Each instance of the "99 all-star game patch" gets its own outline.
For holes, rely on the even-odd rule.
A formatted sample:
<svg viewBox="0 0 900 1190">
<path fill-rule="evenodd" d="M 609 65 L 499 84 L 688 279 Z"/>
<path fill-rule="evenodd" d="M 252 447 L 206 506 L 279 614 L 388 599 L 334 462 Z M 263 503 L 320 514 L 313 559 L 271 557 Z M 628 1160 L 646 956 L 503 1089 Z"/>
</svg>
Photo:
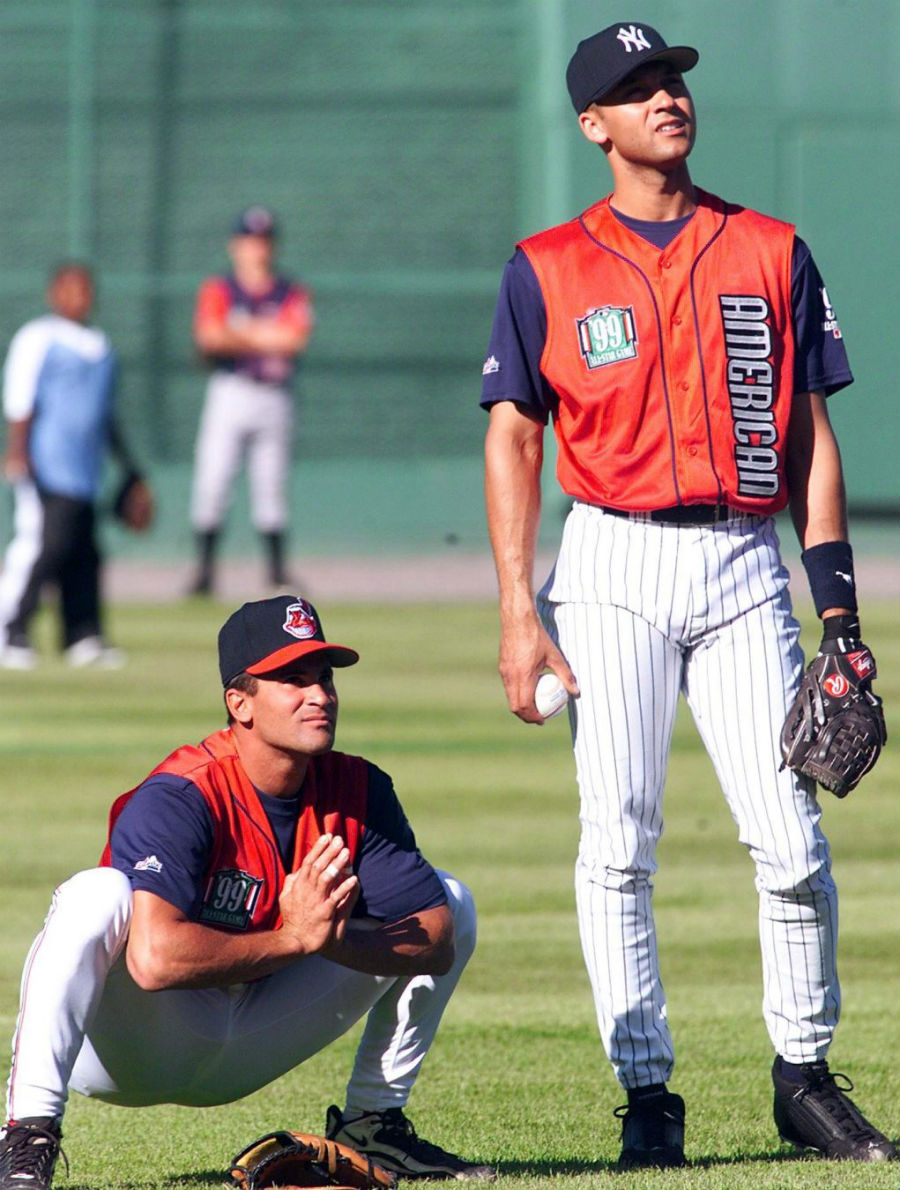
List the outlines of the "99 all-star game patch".
<svg viewBox="0 0 900 1190">
<path fill-rule="evenodd" d="M 625 360 L 636 358 L 638 341 L 635 326 L 633 307 L 602 306 L 588 311 L 583 317 L 576 319 L 576 325 L 580 350 L 587 367 L 591 370 Z"/>
</svg>

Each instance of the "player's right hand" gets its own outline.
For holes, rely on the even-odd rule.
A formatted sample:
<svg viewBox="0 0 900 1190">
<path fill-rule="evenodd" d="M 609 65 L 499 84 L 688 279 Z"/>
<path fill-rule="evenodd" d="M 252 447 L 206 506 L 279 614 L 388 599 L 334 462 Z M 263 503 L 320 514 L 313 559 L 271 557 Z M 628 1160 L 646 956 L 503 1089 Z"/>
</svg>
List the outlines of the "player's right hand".
<svg viewBox="0 0 900 1190">
<path fill-rule="evenodd" d="M 545 721 L 534 705 L 534 693 L 538 677 L 548 669 L 557 675 L 570 695 L 577 698 L 580 693 L 575 676 L 562 653 L 552 640 L 535 613 L 517 622 L 504 622 L 501 634 L 499 669 L 511 711 L 527 723 L 541 724 Z"/>
<path fill-rule="evenodd" d="M 279 900 L 283 929 L 292 934 L 297 944 L 297 954 L 317 953 L 334 941 L 340 941 L 358 895 L 359 883 L 350 866 L 350 854 L 341 837 L 325 833 L 319 838 L 304 858 L 299 869 L 286 877 Z"/>
</svg>

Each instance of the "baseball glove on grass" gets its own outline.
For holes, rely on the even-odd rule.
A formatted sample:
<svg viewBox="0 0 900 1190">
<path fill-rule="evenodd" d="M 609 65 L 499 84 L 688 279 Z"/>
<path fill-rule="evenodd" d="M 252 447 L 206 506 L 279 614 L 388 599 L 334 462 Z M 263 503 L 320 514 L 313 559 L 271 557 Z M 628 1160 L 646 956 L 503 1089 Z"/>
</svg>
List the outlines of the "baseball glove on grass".
<svg viewBox="0 0 900 1190">
<path fill-rule="evenodd" d="M 260 1137 L 234 1157 L 229 1175 L 241 1190 L 262 1190 L 267 1187 L 329 1187 L 335 1190 L 392 1190 L 396 1185 L 396 1176 L 348 1146 L 316 1135 L 289 1131 L 276 1131 Z"/>
<path fill-rule="evenodd" d="M 887 738 L 881 699 L 872 692 L 870 683 L 876 675 L 875 661 L 869 649 L 859 639 L 829 638 L 827 629 L 818 654 L 805 671 L 797 696 L 788 713 L 780 737 L 783 765 L 815 780 L 838 797 L 845 797 L 874 765 Z"/>
</svg>

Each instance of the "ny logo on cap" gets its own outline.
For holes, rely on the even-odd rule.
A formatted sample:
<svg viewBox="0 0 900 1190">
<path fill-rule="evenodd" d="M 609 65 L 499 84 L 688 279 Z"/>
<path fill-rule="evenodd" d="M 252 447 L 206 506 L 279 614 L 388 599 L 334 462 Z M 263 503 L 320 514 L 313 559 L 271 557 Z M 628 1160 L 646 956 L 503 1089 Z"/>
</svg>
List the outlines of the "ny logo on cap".
<svg viewBox="0 0 900 1190">
<path fill-rule="evenodd" d="M 626 51 L 630 54 L 633 48 L 637 51 L 651 48 L 650 42 L 647 39 L 642 29 L 638 28 L 633 24 L 626 28 L 621 26 L 616 37 L 623 45 Z"/>
</svg>

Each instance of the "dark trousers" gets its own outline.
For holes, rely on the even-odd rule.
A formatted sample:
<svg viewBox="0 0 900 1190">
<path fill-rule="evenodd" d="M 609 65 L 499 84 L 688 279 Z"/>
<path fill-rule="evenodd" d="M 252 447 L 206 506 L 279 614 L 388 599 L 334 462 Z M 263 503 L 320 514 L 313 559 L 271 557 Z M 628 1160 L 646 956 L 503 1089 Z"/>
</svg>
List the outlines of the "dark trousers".
<svg viewBox="0 0 900 1190">
<path fill-rule="evenodd" d="M 43 514 L 41 547 L 15 613 L 7 626 L 8 640 L 27 637 L 29 623 L 39 605 L 41 590 L 45 583 L 55 583 L 59 588 L 63 643 L 65 649 L 85 637 L 101 635 L 99 578 L 101 560 L 95 537 L 95 509 L 91 502 L 39 491 Z"/>
</svg>

